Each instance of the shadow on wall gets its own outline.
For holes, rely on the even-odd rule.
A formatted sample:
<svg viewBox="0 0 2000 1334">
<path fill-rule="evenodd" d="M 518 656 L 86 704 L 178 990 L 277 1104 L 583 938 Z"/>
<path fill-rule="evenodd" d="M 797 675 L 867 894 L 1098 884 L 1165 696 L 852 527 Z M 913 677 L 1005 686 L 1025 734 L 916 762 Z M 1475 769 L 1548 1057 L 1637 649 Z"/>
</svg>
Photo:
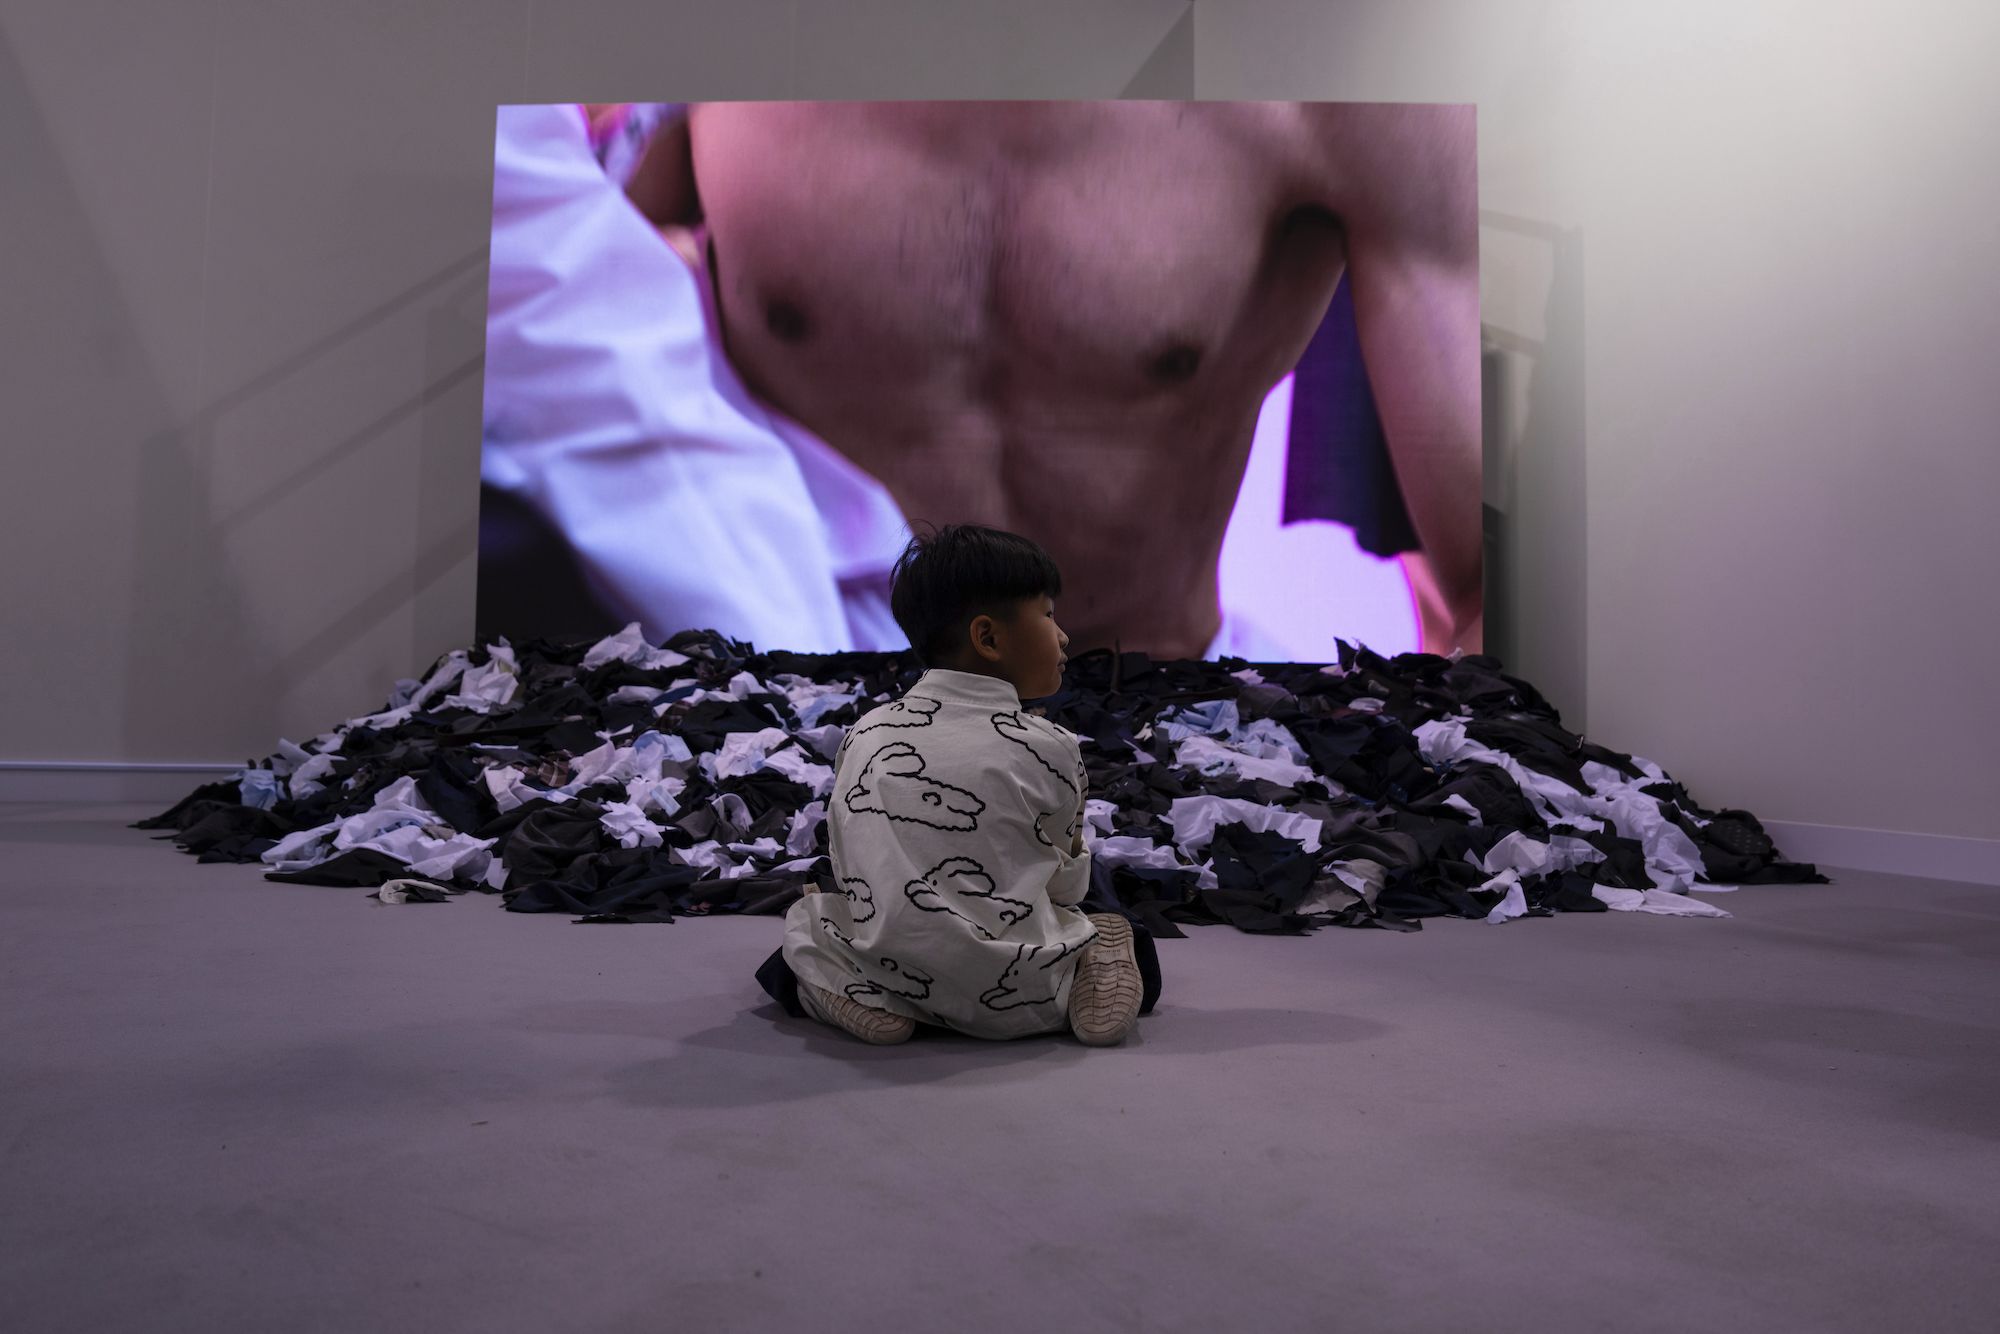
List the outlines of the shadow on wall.
<svg viewBox="0 0 2000 1334">
<path fill-rule="evenodd" d="M 19 759 L 184 759 L 159 754 L 154 718 L 185 710 L 191 697 L 253 697 L 244 658 L 249 641 L 242 603 L 215 575 L 224 558 L 205 515 L 207 498 L 198 466 L 188 458 L 195 435 L 173 424 L 176 411 L 166 385 L 172 372 L 155 361 L 75 180 L 93 164 L 67 161 L 10 41 L 0 40 L 0 157 L 8 163 L 6 190 L 0 193 L 0 234 L 9 238 L 9 322 L 32 335 L 9 347 L 9 405 L 18 429 L 43 427 L 31 449 L 48 456 L 48 492 L 13 477 L 19 514 L 3 542 L 23 544 L 11 554 L 18 582 L 0 674 L 15 699 L 48 703 L 73 698 L 58 674 L 73 673 L 106 686 L 91 702 L 99 717 L 86 729 L 64 711 L 6 728 Z M 88 566 L 129 548 L 133 574 L 128 600 L 116 601 Z M 122 667 L 123 691 L 103 679 L 114 664 Z M 112 659 L 85 665 L 73 656 L 95 650 Z M 116 745 L 116 756 L 78 754 Z"/>
<path fill-rule="evenodd" d="M 469 630 L 474 535 L 468 502 L 476 487 L 485 282 L 484 243 L 298 349 L 272 348 L 269 368 L 213 398 L 203 382 L 205 274 L 198 228 L 138 274 L 101 240 L 108 218 L 77 187 L 104 164 L 88 160 L 89 124 L 69 133 L 35 97 L 15 44 L 0 33 L 0 147 L 10 168 L 0 223 L 21 280 L 9 285 L 9 323 L 33 334 L 7 357 L 16 427 L 40 433 L 47 489 L 18 485 L 12 498 L 23 510 L 0 539 L 18 581 L 7 644 L 0 644 L 0 677 L 17 698 L 35 701 L 45 716 L 8 727 L 10 758 L 180 762 L 227 758 L 215 749 L 243 744 L 265 753 L 284 724 L 285 700 L 312 670 L 370 626 L 412 616 L 420 648 Z M 311 632 L 277 641 L 257 609 L 273 597 L 273 576 L 257 564 L 282 554 L 286 568 L 329 571 L 283 592 L 312 614 L 342 588 L 340 551 L 272 553 L 249 544 L 246 531 L 285 531 L 287 514 L 327 519 L 324 480 L 414 414 L 419 414 L 423 452 L 408 472 L 380 484 L 414 492 L 419 515 L 467 516 L 453 528 L 418 534 L 414 559 L 346 605 L 310 617 Z M 232 413 L 297 384 L 413 309 L 426 323 L 423 387 L 310 457 L 290 439 L 257 440 L 283 475 L 247 499 L 230 500 L 225 428 Z M 339 514 L 359 545 L 371 540 L 369 513 Z M 178 322 L 171 342 L 145 332 L 165 314 Z M 194 158 L 183 169 L 196 178 L 211 164 Z M 74 715 L 90 688 L 88 725 Z M 213 737 L 191 756 L 189 735 Z M 133 291 L 151 291 L 152 306 L 137 306 Z"/>
<path fill-rule="evenodd" d="M 301 643 L 272 646 L 244 624 L 244 600 L 227 576 L 240 558 L 225 542 L 230 531 L 252 517 L 304 502 L 313 484 L 414 414 L 423 414 L 423 446 L 415 474 L 420 513 L 435 513 L 440 474 L 466 451 L 446 449 L 432 420 L 433 408 L 468 381 L 472 419 L 452 424 L 476 443 L 480 356 L 438 369 L 440 344 L 463 348 L 466 338 L 448 327 L 483 315 L 484 249 L 461 257 L 278 362 L 249 381 L 203 405 L 187 422 L 146 440 L 134 555 L 135 607 L 189 606 L 188 580 L 209 577 L 215 582 L 197 595 L 201 615 L 189 618 L 183 644 L 135 641 L 126 673 L 126 753 L 144 756 L 155 749 L 149 721 L 204 697 L 229 700 L 228 733 L 274 741 L 282 725 L 277 712 L 287 686 L 363 630 L 416 604 L 421 613 L 428 593 L 475 545 L 471 527 L 425 536 L 413 567 L 330 615 Z M 425 384 L 228 513 L 216 513 L 212 502 L 216 428 L 227 414 L 296 376 L 423 298 L 436 298 L 445 308 L 430 318 Z M 234 673 L 226 693 L 218 688 L 213 674 L 222 662 Z M 356 541 L 367 541 L 367 514 L 354 515 Z M 468 489 L 477 483 L 461 467 L 455 483 Z M 303 586 L 300 597 L 322 597 L 327 589 Z M 451 311 L 471 303 L 470 316 Z M 417 671 L 425 664 L 412 662 L 401 670 Z M 392 682 L 378 683 L 385 699 Z M 406 477 L 384 485 L 409 485 Z"/>
<path fill-rule="evenodd" d="M 422 536 L 418 559 L 296 644 L 274 644 L 253 613 L 243 570 L 259 557 L 231 539 L 249 519 L 315 503 L 316 481 L 413 413 L 421 413 L 425 454 L 412 477 L 384 479 L 384 485 L 416 486 L 421 513 L 453 512 L 437 501 L 451 485 L 469 496 L 476 485 L 485 270 L 484 243 L 222 394 L 202 402 L 200 308 L 177 311 L 185 331 L 171 367 L 151 357 L 122 272 L 95 239 L 100 231 L 74 181 L 93 164 L 68 160 L 10 42 L 0 38 L 0 147 L 9 165 L 9 187 L 0 198 L 0 233 L 12 239 L 10 258 L 30 280 L 9 285 L 9 321 L 36 334 L 8 358 L 30 412 L 59 427 L 36 446 L 52 456 L 47 509 L 11 525 L 17 567 L 44 571 L 19 586 L 41 591 L 14 609 L 0 677 L 19 698 L 70 698 L 55 673 L 79 671 L 68 655 L 95 649 L 101 658 L 80 673 L 102 685 L 90 728 L 59 716 L 18 730 L 23 759 L 206 760 L 186 753 L 189 715 L 216 714 L 199 729 L 269 750 L 288 687 L 359 628 L 398 615 L 453 619 L 435 599 L 458 593 L 457 630 L 469 629 L 472 526 Z M 423 387 L 250 498 L 221 511 L 217 428 L 231 413 L 301 376 L 419 301 L 431 301 Z M 339 580 L 297 588 L 297 598 L 322 601 Z M 346 516 L 358 543 L 369 540 L 368 514 Z M 76 552 L 81 574 L 64 580 L 65 550 Z M 119 559 L 128 560 L 125 596 L 116 597 Z M 282 456 L 292 442 L 275 438 L 261 444 Z M 109 587 L 93 583 L 92 552 Z M 337 568 L 342 553 L 328 550 L 323 565 Z M 32 485 L 15 493 L 21 505 L 37 493 Z"/>
<path fill-rule="evenodd" d="M 1509 672 L 1533 682 L 1562 713 L 1565 726 L 1580 733 L 1587 729 L 1587 553 L 1583 240 L 1581 229 L 1482 210 L 1481 230 L 1502 236 L 1509 252 L 1523 247 L 1546 272 L 1547 293 L 1540 337 L 1489 323 L 1482 325 L 1482 426 L 1486 503 L 1483 509 L 1488 651 L 1499 657 Z"/>
</svg>

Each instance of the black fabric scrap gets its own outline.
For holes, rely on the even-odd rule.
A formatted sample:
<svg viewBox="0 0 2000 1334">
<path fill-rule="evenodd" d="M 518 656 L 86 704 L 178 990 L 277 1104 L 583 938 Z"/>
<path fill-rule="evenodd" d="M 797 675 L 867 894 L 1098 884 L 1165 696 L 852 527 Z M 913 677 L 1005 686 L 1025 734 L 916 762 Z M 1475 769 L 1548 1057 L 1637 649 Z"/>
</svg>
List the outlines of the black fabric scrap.
<svg viewBox="0 0 2000 1334">
<path fill-rule="evenodd" d="M 462 752 L 443 752 L 433 757 L 418 782 L 418 792 L 437 813 L 458 832 L 471 833 L 491 821 L 499 813 L 480 776 L 484 768 L 472 757 Z"/>
<path fill-rule="evenodd" d="M 266 840 L 266 844 L 294 831 L 296 827 L 290 819 L 268 811 L 220 801 L 208 800 L 192 804 L 183 811 L 182 818 L 188 821 L 172 839 L 183 850 L 209 861 L 222 860 L 221 852 L 227 848 L 240 848 L 251 841 Z"/>
<path fill-rule="evenodd" d="M 234 804 L 240 800 L 240 786 L 235 780 L 201 785 L 167 810 L 157 815 L 135 822 L 133 828 L 145 830 L 168 828 L 179 830 L 185 828 L 189 821 L 183 819 L 198 803 Z"/>
<path fill-rule="evenodd" d="M 509 874 L 509 884 L 524 885 L 556 879 L 573 866 L 616 845 L 601 828 L 602 808 L 587 802 L 576 800 L 563 803 L 551 803 L 536 810 L 520 821 L 497 847 Z M 586 907 L 574 911 L 594 911 Z"/>
<path fill-rule="evenodd" d="M 388 880 L 409 877 L 410 869 L 405 863 L 379 850 L 371 848 L 352 848 L 314 866 L 290 872 L 274 871 L 266 873 L 263 879 L 286 883 L 356 888 L 377 888 Z"/>
</svg>

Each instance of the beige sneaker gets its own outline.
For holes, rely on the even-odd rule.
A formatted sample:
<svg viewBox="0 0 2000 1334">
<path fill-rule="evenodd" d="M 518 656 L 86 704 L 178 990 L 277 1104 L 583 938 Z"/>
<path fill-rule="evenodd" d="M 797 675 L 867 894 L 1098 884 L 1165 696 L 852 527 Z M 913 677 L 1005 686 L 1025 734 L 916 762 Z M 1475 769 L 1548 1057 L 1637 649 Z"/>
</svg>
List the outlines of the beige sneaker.
<svg viewBox="0 0 2000 1334">
<path fill-rule="evenodd" d="M 916 1025 L 913 1019 L 860 1003 L 848 997 L 800 981 L 798 989 L 800 1001 L 809 1014 L 821 1022 L 842 1029 L 865 1042 L 876 1045 L 892 1045 L 906 1041 L 914 1034 Z"/>
<path fill-rule="evenodd" d="M 1089 914 L 1099 933 L 1095 941 L 1086 946 L 1073 979 L 1068 1004 L 1071 1029 L 1084 1045 L 1107 1046 L 1122 1042 L 1137 1021 L 1144 987 L 1135 958 L 1131 925 L 1125 918 L 1112 914 Z"/>
</svg>

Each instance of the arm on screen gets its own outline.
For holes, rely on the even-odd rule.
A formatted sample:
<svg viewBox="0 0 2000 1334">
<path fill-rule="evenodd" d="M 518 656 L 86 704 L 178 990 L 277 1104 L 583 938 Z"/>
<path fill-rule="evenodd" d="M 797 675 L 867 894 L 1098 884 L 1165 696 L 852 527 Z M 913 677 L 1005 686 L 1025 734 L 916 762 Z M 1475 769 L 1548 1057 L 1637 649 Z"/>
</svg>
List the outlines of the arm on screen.
<svg viewBox="0 0 2000 1334">
<path fill-rule="evenodd" d="M 1327 201 L 1344 223 L 1358 338 L 1397 480 L 1422 549 L 1404 561 L 1421 614 L 1425 652 L 1482 651 L 1483 630 L 1477 206 L 1472 107 L 1331 104 L 1317 108 L 1329 180 L 1339 182 L 1340 197 Z"/>
<path fill-rule="evenodd" d="M 645 150 L 625 185 L 626 197 L 677 254 L 693 269 L 703 268 L 700 230 L 703 214 L 694 172 L 688 114 L 684 112 L 658 127 L 647 141 Z"/>
<path fill-rule="evenodd" d="M 692 227 L 702 219 L 701 206 L 694 173 L 688 116 L 679 114 L 653 132 L 625 188 L 628 199 L 655 228 Z"/>
</svg>

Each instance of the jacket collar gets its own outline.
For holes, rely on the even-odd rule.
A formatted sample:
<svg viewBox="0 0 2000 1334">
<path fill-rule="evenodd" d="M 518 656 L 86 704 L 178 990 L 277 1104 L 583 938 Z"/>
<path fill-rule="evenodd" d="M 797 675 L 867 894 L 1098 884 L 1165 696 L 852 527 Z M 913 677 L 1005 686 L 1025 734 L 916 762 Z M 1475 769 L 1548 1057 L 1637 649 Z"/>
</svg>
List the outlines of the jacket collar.
<svg viewBox="0 0 2000 1334">
<path fill-rule="evenodd" d="M 1022 702 L 1014 686 L 1005 680 L 978 674 L 945 669 L 929 669 L 907 693 L 951 703 L 965 704 L 978 707 L 1018 710 Z"/>
</svg>

